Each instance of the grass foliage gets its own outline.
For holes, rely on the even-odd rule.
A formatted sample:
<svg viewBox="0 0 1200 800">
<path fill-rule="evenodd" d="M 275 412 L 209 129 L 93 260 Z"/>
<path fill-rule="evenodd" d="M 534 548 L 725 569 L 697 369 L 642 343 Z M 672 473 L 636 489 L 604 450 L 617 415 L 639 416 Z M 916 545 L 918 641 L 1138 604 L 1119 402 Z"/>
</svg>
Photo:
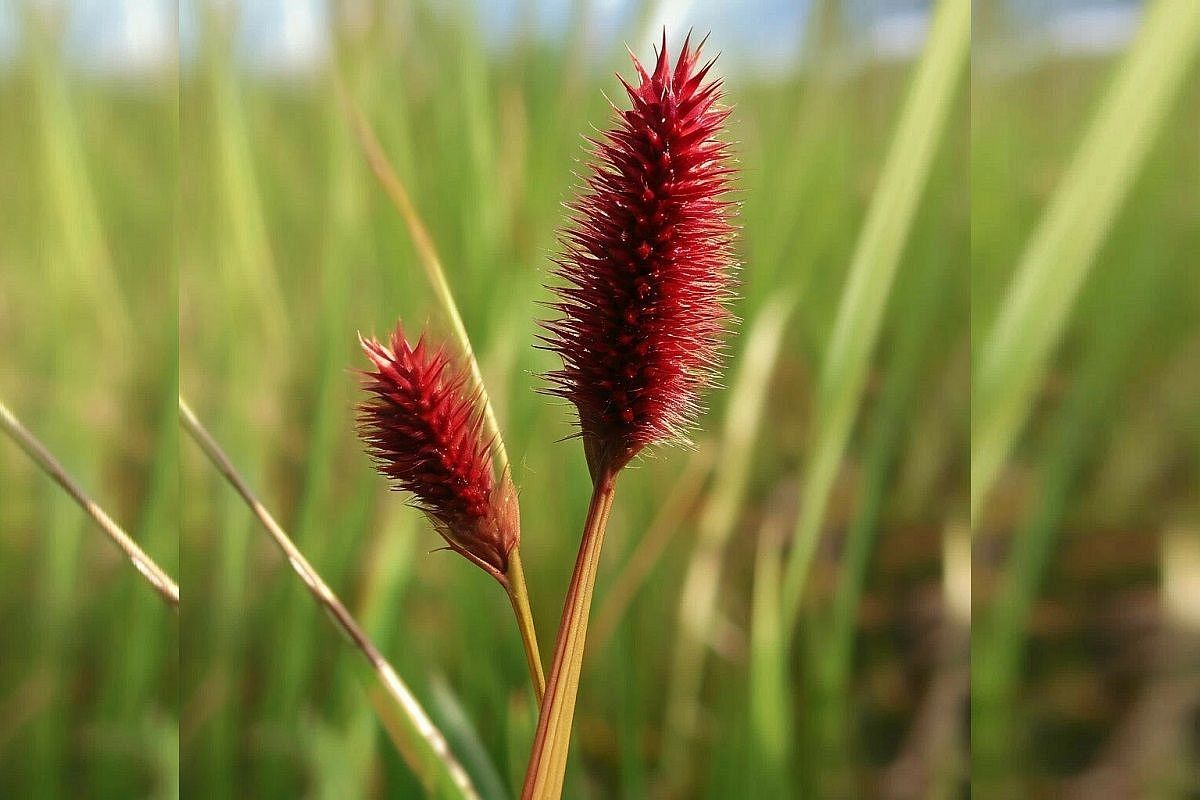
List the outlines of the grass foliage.
<svg viewBox="0 0 1200 800">
<path fill-rule="evenodd" d="M 787 77 L 729 74 L 730 138 L 737 141 L 741 333 L 692 450 L 658 450 L 624 476 L 595 593 L 606 634 L 585 661 L 565 797 L 858 797 L 905 785 L 905 756 L 922 754 L 922 797 L 959 797 L 972 765 L 979 797 L 1052 796 L 1095 758 L 1138 692 L 1122 694 L 1086 725 L 1048 710 L 1063 683 L 1105 691 L 1106 668 L 1089 667 L 1085 634 L 1046 640 L 1045 606 L 1081 609 L 1159 587 L 1158 541 L 1168 528 L 1199 534 L 1200 392 L 1198 313 L 1200 69 L 1195 63 L 1200 15 L 1193 0 L 1157 0 L 1125 57 L 1040 61 L 1013 71 L 992 56 L 1011 43 L 996 5 L 953 0 L 938 2 L 926 52 L 918 62 L 850 60 L 837 2 L 815 2 L 806 69 Z M 487 800 L 518 795 L 537 717 L 508 601 L 487 576 L 438 548 L 437 536 L 373 471 L 354 434 L 359 332 L 383 335 L 398 319 L 458 336 L 426 274 L 429 250 L 371 172 L 338 92 L 362 109 L 431 241 L 477 358 L 522 496 L 523 560 L 544 655 L 550 654 L 591 486 L 567 409 L 537 393 L 554 357 L 532 347 L 556 237 L 591 126 L 605 126 L 627 57 L 618 47 L 587 63 L 581 10 L 563 43 L 530 38 L 490 51 L 473 19 L 436 3 L 364 3 L 366 23 L 340 26 L 330 69 L 297 81 L 260 78 L 235 67 L 231 18 L 204 14 L 196 62 L 132 87 L 68 70 L 49 30 L 0 80 L 0 132 L 0 396 L 182 587 L 183 613 L 173 618 L 69 500 L 11 446 L 0 451 L 0 795 L 26 797 L 420 797 L 422 786 L 378 720 L 358 662 L 241 502 L 176 427 L 180 391 L 312 563 L 383 649 Z M 970 766 L 961 715 L 936 714 L 938 691 L 965 700 L 967 599 L 947 554 L 970 527 L 975 543 Z M 1131 542 L 1130 568 L 1080 567 L 1070 554 L 1091 540 Z M 1179 758 L 1155 773 L 1177 797 L 1197 788 Z M 632 25 L 624 36 L 639 55 L 649 51 Z M 606 591 L 617 584 L 622 602 L 607 614 Z M 633 556 L 647 529 L 660 538 Z"/>
</svg>

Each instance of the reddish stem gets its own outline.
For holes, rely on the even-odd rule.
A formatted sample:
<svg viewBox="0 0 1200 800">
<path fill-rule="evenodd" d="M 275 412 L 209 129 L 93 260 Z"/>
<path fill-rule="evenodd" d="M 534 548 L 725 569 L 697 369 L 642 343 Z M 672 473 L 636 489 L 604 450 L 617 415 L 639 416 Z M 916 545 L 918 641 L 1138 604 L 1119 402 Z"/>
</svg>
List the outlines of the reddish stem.
<svg viewBox="0 0 1200 800">
<path fill-rule="evenodd" d="M 595 483 L 576 563 L 565 601 L 545 696 L 540 715 L 522 795 L 523 800 L 558 800 L 562 790 L 579 681 L 583 660 L 589 614 L 602 545 L 615 490 L 615 473 L 610 469 L 600 470 Z"/>
</svg>

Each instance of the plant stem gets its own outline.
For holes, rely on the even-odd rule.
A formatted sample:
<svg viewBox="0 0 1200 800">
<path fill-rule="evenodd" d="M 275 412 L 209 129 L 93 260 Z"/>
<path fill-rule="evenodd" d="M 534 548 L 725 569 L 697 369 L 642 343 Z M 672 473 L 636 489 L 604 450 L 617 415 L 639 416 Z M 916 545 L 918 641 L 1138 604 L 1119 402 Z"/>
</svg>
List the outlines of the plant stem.
<svg viewBox="0 0 1200 800">
<path fill-rule="evenodd" d="M 371 697 L 384 725 L 403 756 L 418 775 L 427 791 L 461 800 L 478 800 L 478 795 L 468 775 L 451 752 L 444 736 L 435 726 L 408 687 L 340 600 L 253 492 L 216 441 L 200 422 L 185 401 L 179 397 L 180 423 L 214 465 L 244 500 L 313 596 L 366 659 L 392 703 L 392 709 Z"/>
<path fill-rule="evenodd" d="M 389 161 L 381 143 L 366 117 L 339 80 L 335 80 L 335 90 L 355 136 L 362 150 L 369 168 L 404 221 L 419 257 L 424 273 L 445 316 L 469 368 L 473 386 L 480 394 L 483 404 L 485 429 L 490 438 L 497 474 L 507 474 L 510 466 L 497 415 L 484 383 L 482 372 L 432 237 L 424 223 L 406 187 Z M 545 680 L 518 547 L 512 552 L 506 588 L 515 612 L 539 705 L 545 692 Z"/>
<path fill-rule="evenodd" d="M 178 608 L 180 600 L 179 588 L 176 582 L 143 551 L 131 537 L 68 475 L 63 467 L 38 439 L 27 429 L 4 404 L 0 401 L 0 425 L 40 468 L 67 492 L 125 554 L 135 568 L 170 606 Z"/>
<path fill-rule="evenodd" d="M 473 386 L 480 391 L 483 399 L 485 428 L 492 439 L 492 450 L 496 460 L 497 473 L 503 474 L 510 464 L 500 430 L 498 418 L 485 387 L 480 366 L 432 238 L 415 206 L 407 189 L 391 165 L 377 136 L 362 112 L 339 81 L 335 81 L 335 88 L 356 137 L 363 151 L 367 164 L 405 223 L 430 286 L 450 325 L 455 338 L 469 367 Z"/>
<path fill-rule="evenodd" d="M 576 564 L 564 604 L 545 700 L 542 706 L 522 795 L 523 800 L 556 800 L 560 797 L 564 779 L 574 711 L 583 659 L 589 613 L 603 540 L 615 492 L 615 473 L 609 469 L 600 472 L 595 483 Z"/>
<path fill-rule="evenodd" d="M 546 682 L 530 606 L 519 547 L 515 547 L 510 555 L 505 587 L 512 605 L 524 647 L 531 678 L 534 686 L 537 702 L 540 709 L 546 689 Z"/>
</svg>

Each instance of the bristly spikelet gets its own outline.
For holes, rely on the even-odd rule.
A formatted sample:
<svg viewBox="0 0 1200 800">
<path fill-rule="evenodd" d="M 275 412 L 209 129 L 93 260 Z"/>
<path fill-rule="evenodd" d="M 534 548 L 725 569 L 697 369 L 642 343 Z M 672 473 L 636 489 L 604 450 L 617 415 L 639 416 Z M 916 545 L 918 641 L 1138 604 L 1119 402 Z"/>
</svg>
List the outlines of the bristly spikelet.
<svg viewBox="0 0 1200 800">
<path fill-rule="evenodd" d="M 359 434 L 382 474 L 391 480 L 394 489 L 413 493 L 415 506 L 424 512 L 452 550 L 457 551 L 505 583 L 510 553 L 519 541 L 519 510 L 515 491 L 506 473 L 496 484 L 489 442 L 483 435 L 483 410 L 478 393 L 468 393 L 468 372 L 452 363 L 444 349 L 429 350 L 424 335 L 411 347 L 400 325 L 391 335 L 390 348 L 372 339 L 359 341 L 377 371 L 364 373 L 364 389 L 372 396 L 359 406 Z"/>
<path fill-rule="evenodd" d="M 548 374 L 550 392 L 576 405 L 591 474 L 619 469 L 647 445 L 683 438 L 699 412 L 699 397 L 720 370 L 733 273 L 731 203 L 725 199 L 733 169 L 728 164 L 728 145 L 717 138 L 730 110 L 718 106 L 721 80 L 705 81 L 714 61 L 697 68 L 700 50 L 685 42 L 672 69 L 669 61 L 665 33 L 651 75 L 633 58 L 640 82 L 636 89 L 621 79 L 633 108 L 616 111 L 617 124 L 599 140 L 590 139 L 596 163 L 571 207 L 571 224 L 561 237 L 562 249 L 555 272 L 567 285 L 557 288 L 559 319 L 545 323 L 544 345 L 561 356 L 564 367 Z"/>
</svg>

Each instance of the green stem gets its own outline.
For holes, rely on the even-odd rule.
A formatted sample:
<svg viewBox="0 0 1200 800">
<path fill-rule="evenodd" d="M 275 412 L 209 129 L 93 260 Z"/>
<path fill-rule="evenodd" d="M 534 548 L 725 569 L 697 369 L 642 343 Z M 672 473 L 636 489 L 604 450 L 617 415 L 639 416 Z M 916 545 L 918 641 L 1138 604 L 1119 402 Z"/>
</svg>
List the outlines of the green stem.
<svg viewBox="0 0 1200 800">
<path fill-rule="evenodd" d="M 557 800 L 561 794 L 565 773 L 574 711 L 583 659 L 589 613 L 603 540 L 615 490 L 615 473 L 607 469 L 599 474 L 595 482 L 578 556 L 564 605 L 545 700 L 542 706 L 521 800 Z"/>
<path fill-rule="evenodd" d="M 522 640 L 539 708 L 542 703 L 546 688 L 546 681 L 543 668 L 523 570 L 519 547 L 515 547 L 510 555 L 505 587 L 512 605 Z"/>
</svg>

